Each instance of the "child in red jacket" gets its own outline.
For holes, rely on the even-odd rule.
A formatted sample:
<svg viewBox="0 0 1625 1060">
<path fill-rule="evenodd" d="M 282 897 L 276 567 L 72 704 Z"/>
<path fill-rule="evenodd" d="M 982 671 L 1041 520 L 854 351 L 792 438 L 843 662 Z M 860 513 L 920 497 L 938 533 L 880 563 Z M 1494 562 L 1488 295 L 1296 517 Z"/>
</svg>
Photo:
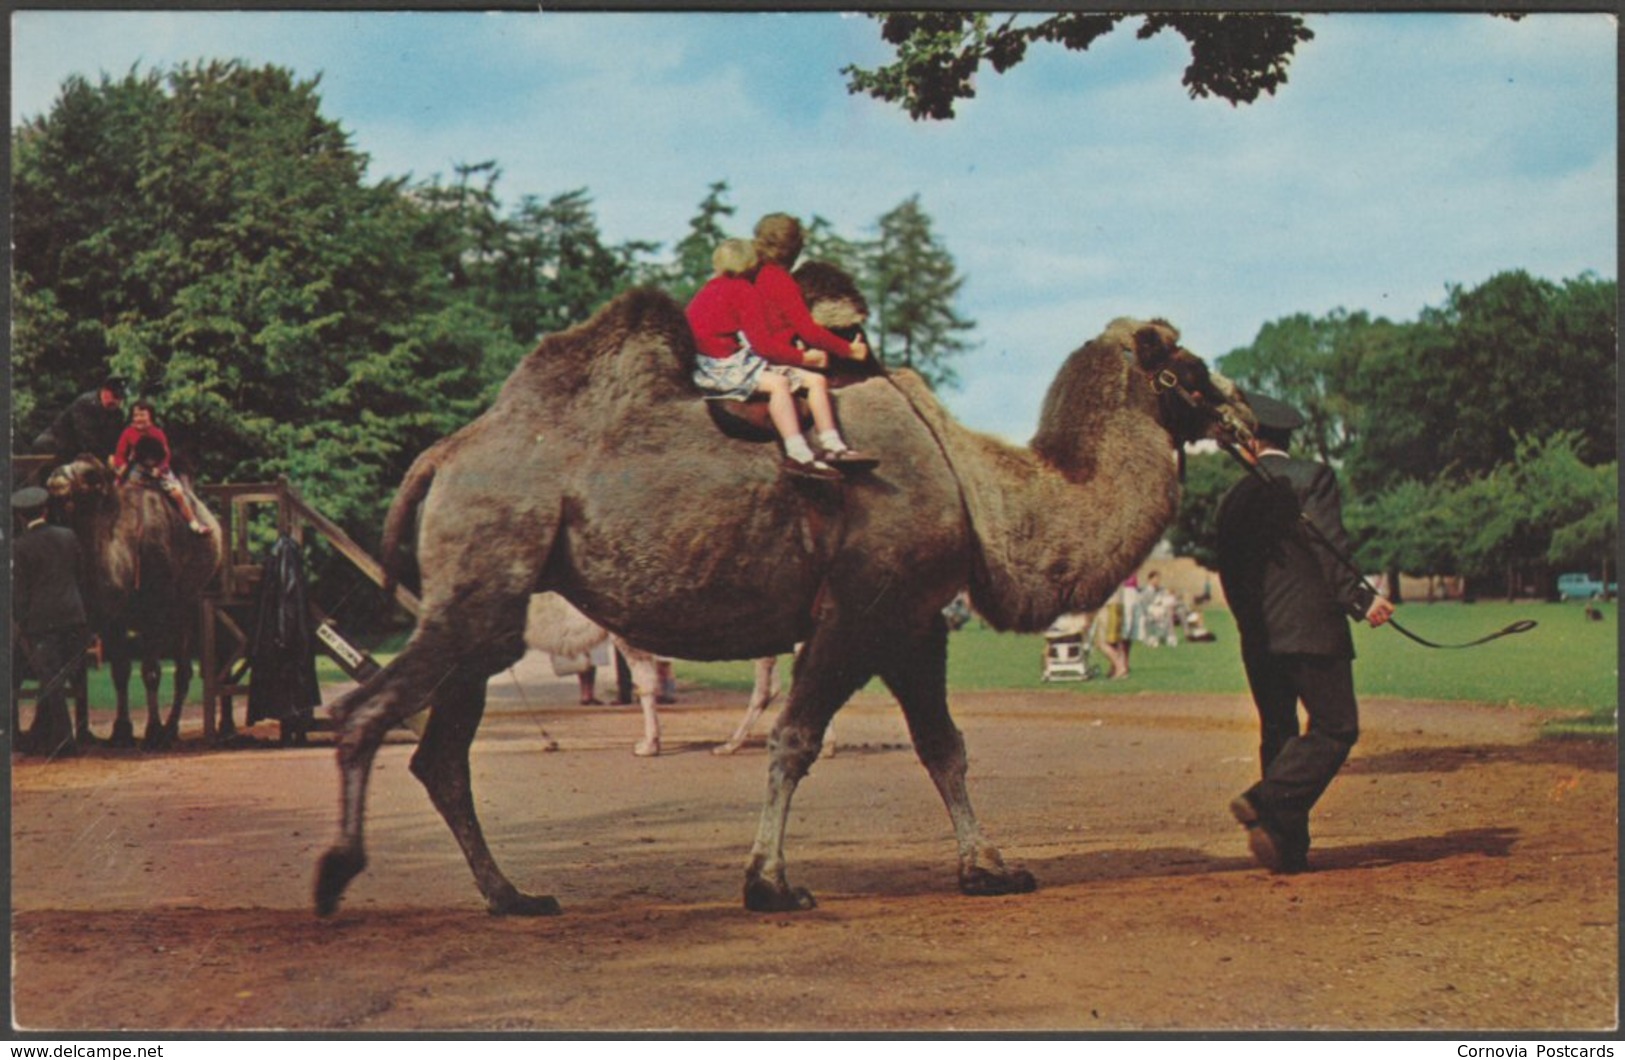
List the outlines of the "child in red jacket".
<svg viewBox="0 0 1625 1060">
<path fill-rule="evenodd" d="M 870 356 L 868 346 L 861 335 L 850 342 L 819 324 L 814 320 L 790 271 L 803 248 L 803 236 L 800 221 L 786 214 L 777 213 L 764 216 L 756 225 L 754 245 L 761 263 L 753 282 L 761 297 L 767 326 L 774 335 L 799 342 L 805 348 L 798 363 L 817 368 L 827 368 L 831 356 L 860 361 Z"/>
<path fill-rule="evenodd" d="M 714 276 L 693 298 L 686 311 L 699 353 L 693 379 L 710 400 L 746 400 L 759 392 L 768 395 L 770 416 L 785 446 L 785 471 L 811 478 L 839 478 L 836 466 L 873 467 L 877 460 L 849 449 L 836 426 L 826 378 L 808 368 L 807 353 L 795 347 L 788 336 L 772 332 L 766 324 L 761 299 L 751 281 L 759 263 L 754 246 L 746 240 L 732 239 L 722 242 L 713 254 Z M 793 396 L 804 391 L 813 416 L 820 451 L 815 452 L 801 432 Z"/>
<path fill-rule="evenodd" d="M 130 425 L 121 434 L 112 459 L 113 469 L 121 481 L 133 475 L 139 482 L 149 482 L 157 486 L 176 506 L 194 534 L 207 535 L 211 529 L 197 520 L 182 485 L 170 466 L 170 450 L 165 432 L 153 422 L 154 408 L 150 402 L 141 399 L 132 405 Z"/>
</svg>

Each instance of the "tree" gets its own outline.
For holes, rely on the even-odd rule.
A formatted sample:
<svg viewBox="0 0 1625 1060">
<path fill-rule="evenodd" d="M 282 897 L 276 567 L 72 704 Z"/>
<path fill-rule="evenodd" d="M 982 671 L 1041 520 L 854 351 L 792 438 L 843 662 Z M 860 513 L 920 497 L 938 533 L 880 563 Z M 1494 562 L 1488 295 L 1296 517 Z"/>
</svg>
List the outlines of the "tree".
<svg viewBox="0 0 1625 1060">
<path fill-rule="evenodd" d="M 666 279 L 667 290 L 680 302 L 686 304 L 712 275 L 712 255 L 717 245 L 729 236 L 722 226 L 722 219 L 733 216 L 737 209 L 724 201 L 729 188 L 726 181 L 718 181 L 711 184 L 694 217 L 690 220 L 688 233 L 674 246 L 675 258 Z"/>
<path fill-rule="evenodd" d="M 1341 308 L 1319 319 L 1302 313 L 1265 324 L 1251 345 L 1234 350 L 1220 359 L 1217 367 L 1246 390 L 1263 393 L 1294 405 L 1307 420 L 1294 439 L 1323 463 L 1340 464 L 1354 444 L 1360 414 L 1350 398 L 1350 380 L 1368 351 L 1386 344 L 1394 326 L 1382 318 L 1374 321 L 1363 311 L 1351 313 Z"/>
<path fill-rule="evenodd" d="M 957 386 L 957 375 L 948 360 L 970 347 L 959 335 L 973 328 L 975 322 L 958 316 L 953 304 L 964 281 L 949 254 L 931 230 L 931 221 L 914 195 L 882 217 L 868 279 L 871 296 L 871 340 L 875 343 L 877 356 L 886 364 L 914 369 L 931 385 Z"/>
<path fill-rule="evenodd" d="M 802 261 L 815 260 L 827 262 L 845 271 L 863 286 L 863 280 L 873 269 L 874 245 L 846 238 L 836 232 L 832 223 L 822 216 L 814 215 L 805 228 Z"/>
<path fill-rule="evenodd" d="M 985 62 L 1000 74 L 1020 63 L 1033 43 L 1051 42 L 1080 53 L 1128 17 L 1144 18 L 1136 35 L 1143 41 L 1168 28 L 1188 40 L 1192 60 L 1182 77 L 1192 99 L 1215 95 L 1234 104 L 1254 102 L 1261 93 L 1272 93 L 1287 80 L 1286 69 L 1297 45 L 1314 37 L 1300 17 L 1274 14 L 1169 12 L 1134 16 L 1122 13 L 1066 12 L 1044 16 L 979 12 L 935 11 L 870 13 L 882 23 L 882 38 L 896 49 L 897 62 L 874 70 L 845 66 L 849 91 L 904 105 L 913 118 L 952 119 L 956 101 L 975 97 L 974 77 Z"/>
<path fill-rule="evenodd" d="M 1588 464 L 1609 458 L 1618 446 L 1614 405 L 1617 382 L 1615 302 L 1618 284 L 1587 274 L 1560 284 L 1534 278 L 1520 270 L 1497 275 L 1475 289 L 1452 286 L 1445 306 L 1426 310 L 1400 340 L 1364 358 L 1350 377 L 1350 399 L 1362 410 L 1364 438 L 1351 457 L 1351 474 L 1366 489 L 1380 489 L 1402 478 L 1424 478 L 1447 472 L 1462 477 L 1485 472 L 1514 459 L 1518 433 L 1542 438 L 1566 430 L 1579 431 L 1578 452 Z"/>
<path fill-rule="evenodd" d="M 1176 555 L 1188 556 L 1209 570 L 1217 570 L 1217 510 L 1222 497 L 1246 472 L 1228 454 L 1214 451 L 1190 453 L 1186 458 L 1185 476 L 1178 513 L 1166 536 L 1166 540 Z"/>
<path fill-rule="evenodd" d="M 299 81 L 285 69 L 215 62 L 91 85 L 70 79 L 50 113 L 14 133 L 16 216 L 29 219 L 14 257 L 18 336 L 12 361 L 18 388 L 34 396 L 35 426 L 54 412 L 60 397 L 114 369 L 156 400 L 178 455 L 189 455 L 201 480 L 257 480 L 288 473 L 314 503 L 365 540 L 375 532 L 392 487 L 418 451 L 474 414 L 487 388 L 488 356 L 502 337 L 493 318 L 459 294 L 435 214 L 409 195 L 400 181 L 366 183 L 366 163 L 338 125 L 322 116 L 315 81 Z"/>
</svg>

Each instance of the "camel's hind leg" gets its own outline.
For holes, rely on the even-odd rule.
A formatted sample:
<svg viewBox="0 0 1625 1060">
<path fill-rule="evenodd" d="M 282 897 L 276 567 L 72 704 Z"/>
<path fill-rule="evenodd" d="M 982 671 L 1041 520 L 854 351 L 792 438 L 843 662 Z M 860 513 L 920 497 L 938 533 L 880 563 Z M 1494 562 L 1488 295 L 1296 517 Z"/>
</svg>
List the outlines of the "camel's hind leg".
<svg viewBox="0 0 1625 1060">
<path fill-rule="evenodd" d="M 967 782 L 967 758 L 963 738 L 949 714 L 946 691 L 947 623 L 939 618 L 930 630 L 893 652 L 879 673 L 902 707 L 918 757 L 925 766 L 949 812 L 958 844 L 960 889 L 967 895 L 1026 893 L 1037 888 L 1033 876 L 1024 869 L 1007 867 L 998 849 L 983 834 L 970 803 Z"/>
<path fill-rule="evenodd" d="M 795 911 L 813 908 L 816 903 L 806 888 L 793 888 L 787 883 L 784 839 L 791 801 L 798 785 L 820 753 L 824 734 L 834 713 L 867 681 L 872 671 L 866 670 L 849 644 L 837 648 L 832 634 L 815 635 L 796 660 L 790 701 L 773 728 L 767 744 L 771 758 L 768 790 L 746 874 L 744 899 L 747 909 L 765 912 Z"/>
<path fill-rule="evenodd" d="M 473 801 L 470 774 L 469 749 L 485 708 L 488 674 L 484 666 L 463 665 L 450 675 L 436 692 L 428 723 L 411 762 L 411 771 L 423 783 L 435 805 L 459 842 L 491 915 L 556 915 L 562 910 L 552 896 L 534 896 L 521 893 L 500 870 L 484 838 Z"/>
<path fill-rule="evenodd" d="M 453 651 L 437 643 L 441 639 L 421 629 L 397 658 L 363 684 L 334 703 L 330 712 L 339 731 L 337 754 L 341 780 L 341 823 L 339 836 L 320 859 L 315 890 L 315 911 L 322 916 L 333 914 L 348 883 L 366 867 L 363 833 L 366 795 L 373 760 L 384 735 L 399 722 L 426 707 L 455 663 Z"/>
<path fill-rule="evenodd" d="M 523 656 L 524 594 L 480 608 L 466 607 L 453 618 L 420 627 L 401 655 L 371 680 L 336 703 L 331 710 L 341 729 L 338 753 L 341 775 L 341 834 L 320 860 L 314 900 L 319 916 L 333 913 L 346 886 L 366 865 L 363 832 L 366 793 L 373 760 L 385 734 L 400 721 L 431 704 L 429 721 L 410 765 L 459 842 L 492 913 L 537 914 L 558 912 L 554 900 L 523 895 L 503 876 L 484 841 L 472 800 L 468 752 L 484 711 L 487 679 Z"/>
</svg>

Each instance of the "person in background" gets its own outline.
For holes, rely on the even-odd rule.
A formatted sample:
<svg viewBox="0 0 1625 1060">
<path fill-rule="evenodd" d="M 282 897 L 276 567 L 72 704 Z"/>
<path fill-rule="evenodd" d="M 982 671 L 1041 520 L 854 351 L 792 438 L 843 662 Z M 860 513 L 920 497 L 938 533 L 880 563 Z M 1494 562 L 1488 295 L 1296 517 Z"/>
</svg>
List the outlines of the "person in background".
<svg viewBox="0 0 1625 1060">
<path fill-rule="evenodd" d="M 35 438 L 32 444 L 34 452 L 51 455 L 65 462 L 86 453 L 109 463 L 125 425 L 122 405 L 125 395 L 125 386 L 121 379 L 109 376 L 95 389 L 79 395 L 57 417 L 50 427 Z"/>
<path fill-rule="evenodd" d="M 162 491 L 186 520 L 193 533 L 203 535 L 210 533 L 210 528 L 198 520 L 182 485 L 170 466 L 171 454 L 166 434 L 154 421 L 154 407 L 149 401 L 141 400 L 133 403 L 130 424 L 119 437 L 111 463 L 121 481 L 133 477 L 138 484 L 150 484 Z"/>
<path fill-rule="evenodd" d="M 25 528 L 13 543 L 13 618 L 21 647 L 40 685 L 34 720 L 29 730 L 19 736 L 19 748 L 26 753 L 56 758 L 78 754 L 66 694 L 83 662 L 88 640 L 88 617 L 84 600 L 88 570 L 77 536 L 67 528 L 50 524 L 45 517 L 50 495 L 40 487 L 27 487 L 12 494 L 12 508 Z"/>
</svg>

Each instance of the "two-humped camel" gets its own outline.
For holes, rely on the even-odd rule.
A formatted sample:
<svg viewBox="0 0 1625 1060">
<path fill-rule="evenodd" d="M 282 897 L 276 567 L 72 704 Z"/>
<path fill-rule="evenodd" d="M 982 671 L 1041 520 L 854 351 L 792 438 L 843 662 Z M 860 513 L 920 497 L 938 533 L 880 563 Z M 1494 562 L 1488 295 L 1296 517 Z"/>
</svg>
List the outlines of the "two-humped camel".
<svg viewBox="0 0 1625 1060">
<path fill-rule="evenodd" d="M 817 756 L 827 723 L 852 694 L 877 674 L 899 700 L 918 754 L 947 807 L 958 842 L 959 884 L 965 894 L 1023 893 L 1036 885 L 1028 871 L 1008 865 L 978 824 L 967 793 L 965 746 L 947 707 L 945 604 L 967 585 L 976 610 L 996 629 L 1038 631 L 1063 612 L 1095 609 L 1152 548 L 1175 514 L 1179 489 L 1174 450 L 1187 441 L 1227 435 L 1227 416 L 1251 419 L 1236 391 L 1187 351 L 1167 322 L 1119 320 L 1070 356 L 1051 385 L 1032 446 L 1020 449 L 956 425 L 914 373 L 899 371 L 842 388 L 837 403 L 847 439 L 884 458 L 875 472 L 832 484 L 788 478 L 773 447 L 720 435 L 689 380 L 695 349 L 681 306 L 663 292 L 643 288 L 620 296 L 584 324 L 546 339 L 518 365 L 489 411 L 420 458 L 403 482 L 396 509 L 422 507 L 417 556 L 424 580 L 417 632 L 391 665 L 332 706 L 340 731 L 341 831 L 319 862 L 314 905 L 328 915 L 366 862 L 362 833 L 367 785 L 375 753 L 390 726 L 428 705 L 431 714 L 410 766 L 457 838 L 491 913 L 541 915 L 559 912 L 555 898 L 522 893 L 505 877 L 483 838 L 470 787 L 469 749 L 484 710 L 487 679 L 523 655 L 526 607 L 533 592 L 556 590 L 596 622 L 650 651 L 689 659 L 760 658 L 804 641 L 787 705 L 771 730 L 768 790 L 746 871 L 743 901 L 753 911 L 810 909 L 813 896 L 785 878 L 784 835 L 793 792 Z"/>
</svg>

